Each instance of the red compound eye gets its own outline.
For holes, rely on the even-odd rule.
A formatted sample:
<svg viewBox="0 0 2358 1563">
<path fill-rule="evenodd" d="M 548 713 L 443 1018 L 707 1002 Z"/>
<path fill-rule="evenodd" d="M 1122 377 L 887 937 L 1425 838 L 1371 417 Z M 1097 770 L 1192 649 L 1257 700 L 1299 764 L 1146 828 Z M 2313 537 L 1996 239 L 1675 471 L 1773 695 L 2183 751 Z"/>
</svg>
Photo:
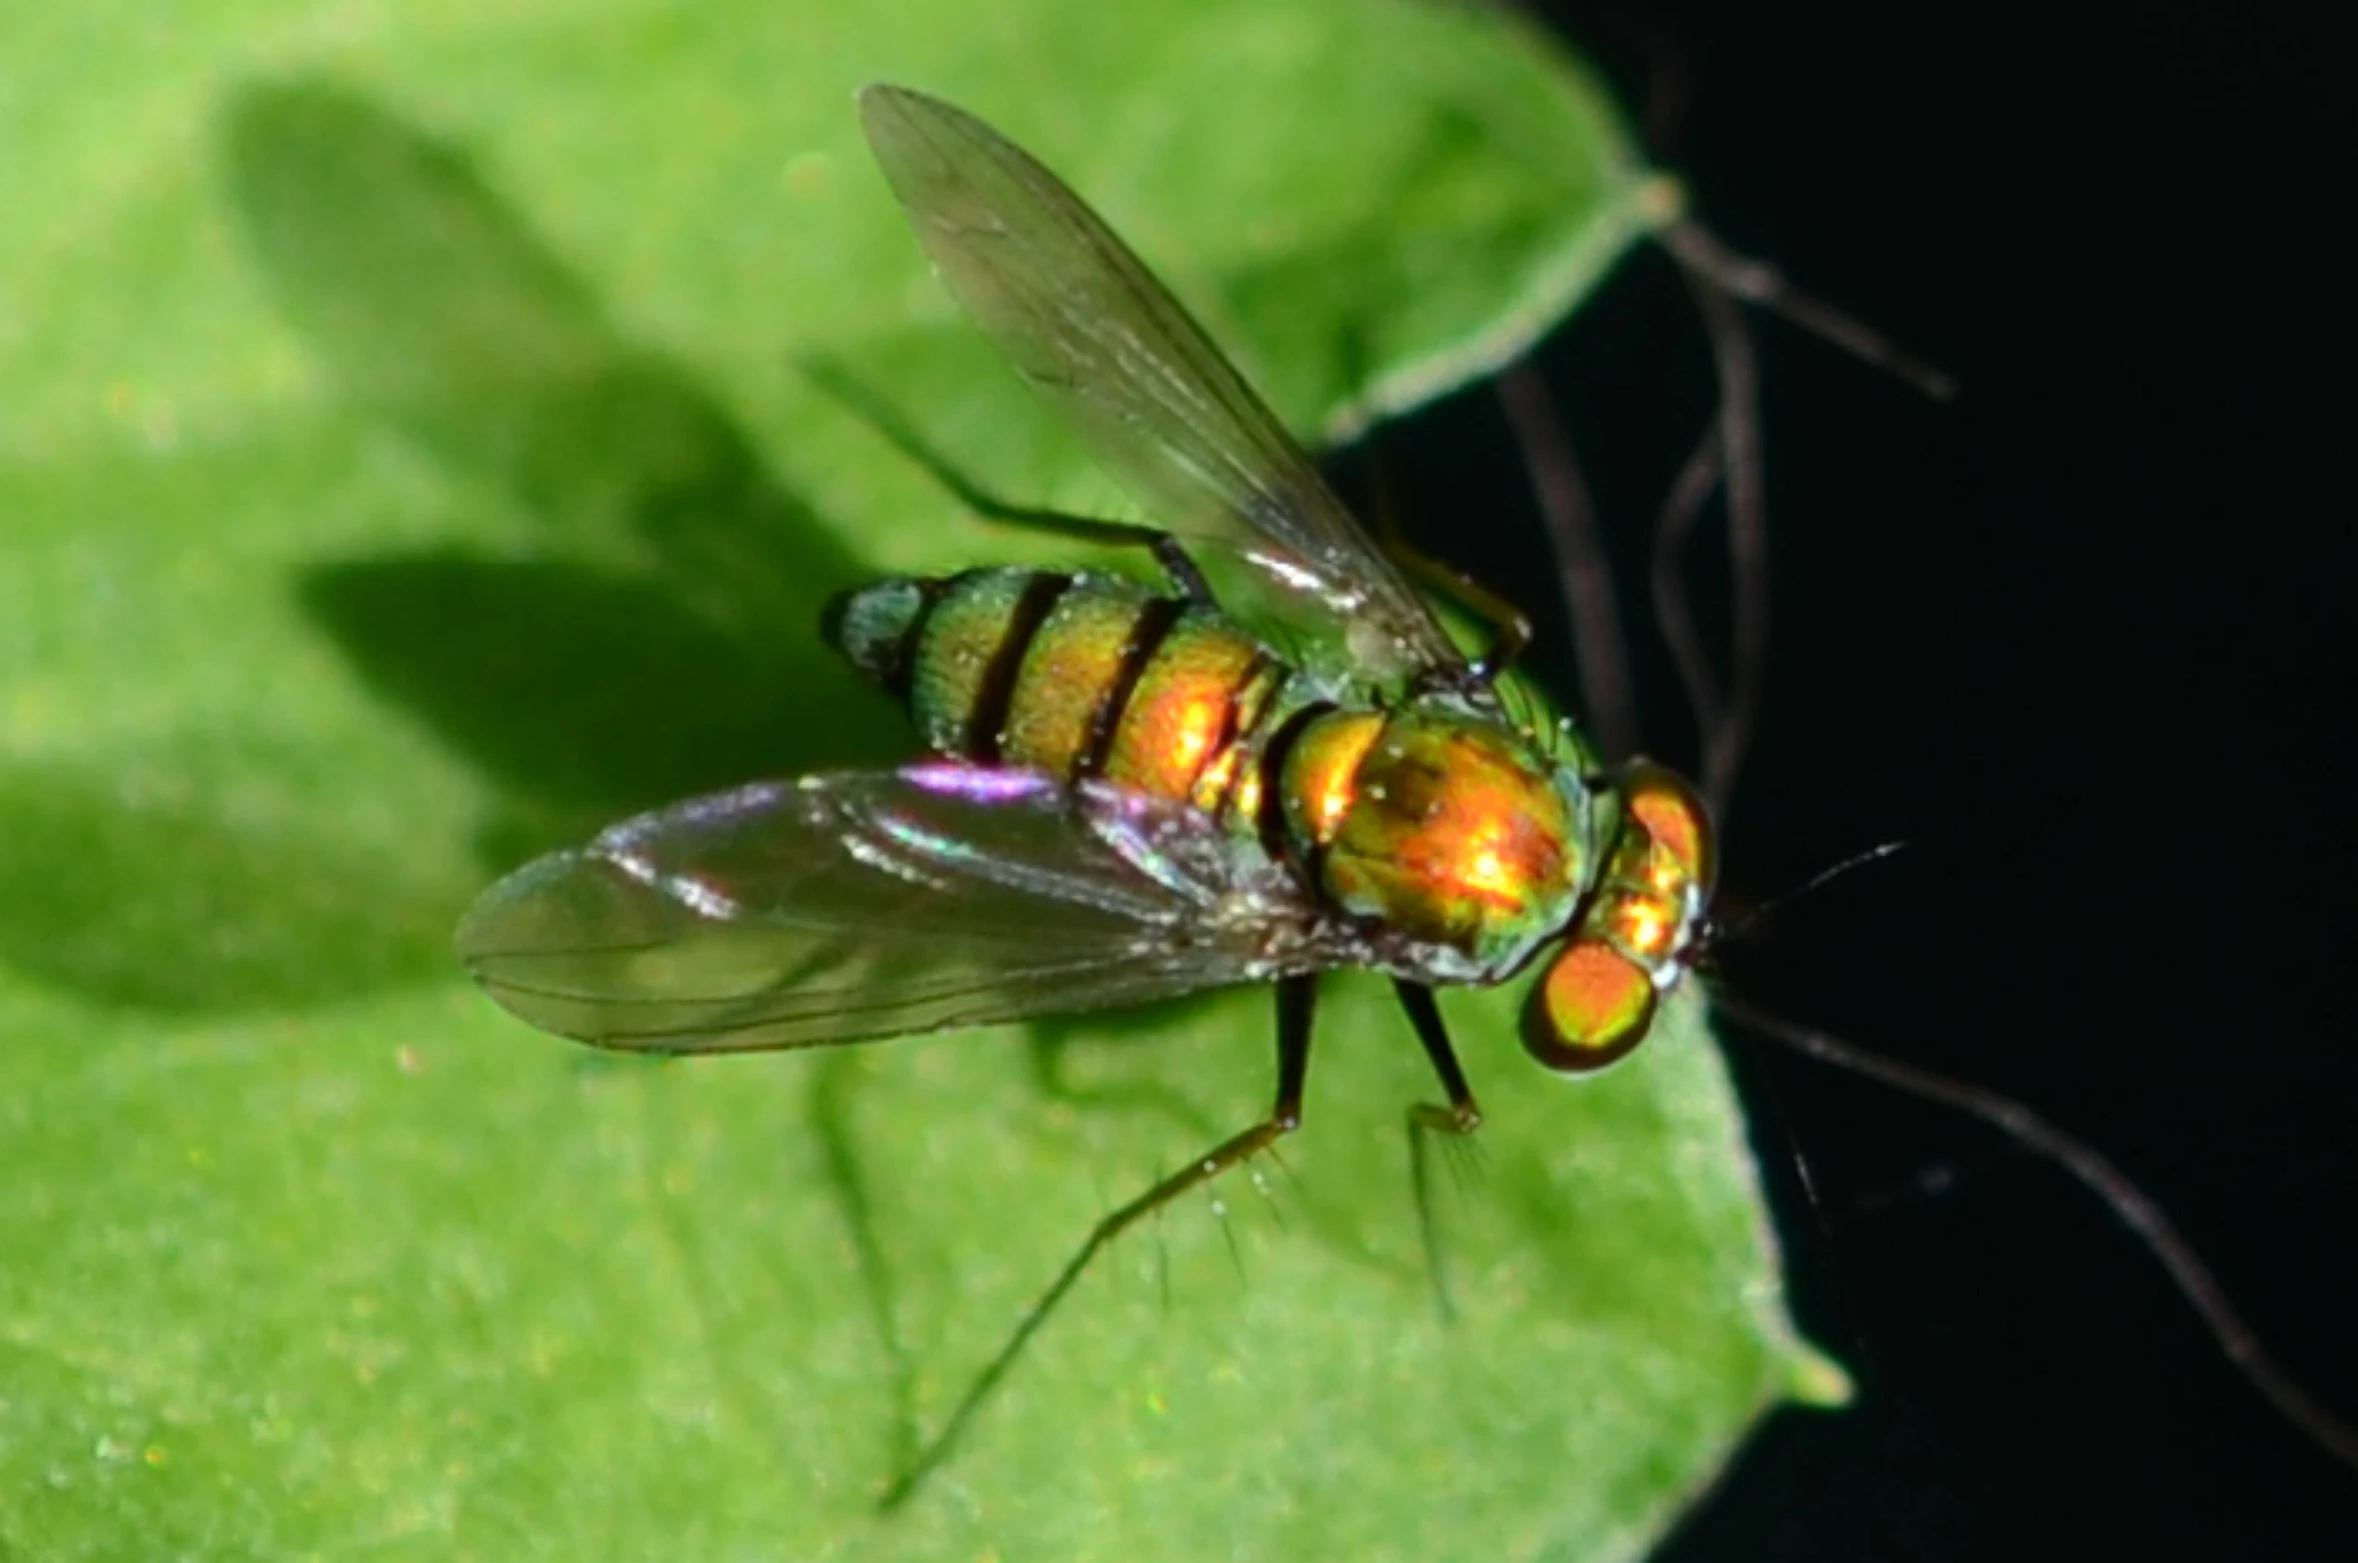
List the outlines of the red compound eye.
<svg viewBox="0 0 2358 1563">
<path fill-rule="evenodd" d="M 1655 1010 L 1656 992 L 1650 972 L 1603 941 L 1583 938 L 1568 944 L 1532 991 L 1523 1015 L 1522 1034 L 1525 1047 L 1541 1065 L 1559 1072 L 1585 1072 L 1607 1066 L 1629 1053 L 1645 1037 Z"/>
</svg>

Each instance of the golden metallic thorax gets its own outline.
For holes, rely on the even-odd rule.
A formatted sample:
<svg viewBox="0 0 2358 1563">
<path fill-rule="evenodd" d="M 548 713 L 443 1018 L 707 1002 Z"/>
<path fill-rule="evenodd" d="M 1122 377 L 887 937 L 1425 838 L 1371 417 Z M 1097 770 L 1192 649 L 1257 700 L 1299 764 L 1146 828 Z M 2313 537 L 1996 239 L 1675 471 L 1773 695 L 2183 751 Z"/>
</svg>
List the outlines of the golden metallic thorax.
<svg viewBox="0 0 2358 1563">
<path fill-rule="evenodd" d="M 1570 922 L 1587 874 L 1585 792 L 1523 734 L 1489 714 L 1416 703 L 1386 712 L 1337 713 L 1312 725 L 1288 756 L 1283 779 L 1289 822 L 1315 848 L 1321 889 L 1341 909 L 1463 954 L 1475 973 L 1504 975 Z"/>
</svg>

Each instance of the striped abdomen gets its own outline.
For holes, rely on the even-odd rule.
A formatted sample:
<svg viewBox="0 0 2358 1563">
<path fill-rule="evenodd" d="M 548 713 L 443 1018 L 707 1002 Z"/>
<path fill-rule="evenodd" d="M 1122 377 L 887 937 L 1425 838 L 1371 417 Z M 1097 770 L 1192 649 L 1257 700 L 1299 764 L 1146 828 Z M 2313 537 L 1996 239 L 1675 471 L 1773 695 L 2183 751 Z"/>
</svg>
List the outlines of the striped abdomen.
<svg viewBox="0 0 2358 1563">
<path fill-rule="evenodd" d="M 1036 769 L 1074 782 L 1089 777 L 1192 803 L 1291 865 L 1328 905 L 1398 939 L 1398 969 L 1426 980 L 1499 980 L 1570 924 L 1594 861 L 1586 787 L 1495 714 L 1438 697 L 1382 706 L 1336 705 L 1219 610 L 1153 594 L 1123 578 L 1007 567 L 877 583 L 837 599 L 826 633 L 853 663 L 904 699 L 927 746 L 940 754 Z"/>
<path fill-rule="evenodd" d="M 1151 794 L 1186 799 L 1251 831 L 1260 818 L 1260 746 L 1300 701 L 1293 673 L 1261 644 L 1215 609 L 1155 594 L 1121 577 L 1001 566 L 938 579 L 893 579 L 839 597 L 828 618 L 827 637 L 858 667 L 904 699 L 926 747 L 939 753 L 1036 769 L 1066 779 L 1100 778 Z"/>
</svg>

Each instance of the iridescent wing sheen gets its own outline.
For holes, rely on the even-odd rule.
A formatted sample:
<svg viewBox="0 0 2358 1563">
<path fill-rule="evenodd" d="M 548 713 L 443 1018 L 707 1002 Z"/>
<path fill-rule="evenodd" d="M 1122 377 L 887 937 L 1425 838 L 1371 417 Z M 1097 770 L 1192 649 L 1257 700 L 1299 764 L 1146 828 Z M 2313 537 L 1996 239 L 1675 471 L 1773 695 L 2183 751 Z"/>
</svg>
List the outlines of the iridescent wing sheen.
<svg viewBox="0 0 2358 1563">
<path fill-rule="evenodd" d="M 859 94 L 864 127 L 875 156 L 952 294 L 1028 381 L 1048 397 L 1158 526 L 1190 545 L 1241 557 L 1271 602 L 1229 601 L 1230 611 L 1317 671 L 1351 682 L 1402 684 L 1433 668 L 1462 668 L 1464 660 L 1423 601 L 1325 484 L 1302 449 L 1146 266 L 1055 175 L 985 124 L 953 106 L 907 89 L 873 83 Z"/>
<path fill-rule="evenodd" d="M 486 891 L 459 929 L 458 949 L 480 983 L 504 1007 L 535 1026 L 604 1047 L 661 1053 L 758 1050 L 843 1042 L 1116 1006 L 1324 968 L 1352 957 L 1350 937 L 1302 894 L 1289 874 L 1195 808 L 1091 781 L 1072 788 L 1033 772 L 936 760 L 886 772 L 844 772 L 749 786 L 642 815 L 606 830 L 588 846 L 539 859 Z"/>
</svg>

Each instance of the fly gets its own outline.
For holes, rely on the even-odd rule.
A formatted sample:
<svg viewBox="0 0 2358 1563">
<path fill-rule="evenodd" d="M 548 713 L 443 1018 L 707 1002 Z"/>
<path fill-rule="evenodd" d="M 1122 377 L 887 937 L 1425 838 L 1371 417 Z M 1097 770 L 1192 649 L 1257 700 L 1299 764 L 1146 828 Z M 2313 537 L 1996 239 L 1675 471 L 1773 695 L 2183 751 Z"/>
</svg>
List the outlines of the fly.
<svg viewBox="0 0 2358 1563">
<path fill-rule="evenodd" d="M 845 1043 L 1133 1005 L 1239 984 L 1275 984 L 1277 1072 L 1272 1110 L 1101 1220 L 894 1496 L 936 1465 L 1014 1357 L 1106 1242 L 1159 1206 L 1263 1151 L 1301 1125 L 1319 973 L 1358 966 L 1390 975 L 1444 1097 L 1412 1110 L 1416 1134 L 1468 1135 L 1482 1119 L 1433 997 L 1436 986 L 1500 984 L 1543 965 L 1524 1014 L 1525 1045 L 1552 1070 L 1595 1070 L 1635 1048 L 1702 932 L 1713 872 L 1713 829 L 1699 796 L 1669 770 L 1642 762 L 1607 771 L 1573 728 L 1530 729 L 1509 718 L 1494 685 L 1524 631 L 1504 622 L 1490 654 L 1467 658 L 1393 562 L 1330 491 L 1307 455 L 1159 281 L 1063 182 L 983 122 L 933 97 L 880 83 L 859 95 L 865 135 L 924 248 L 965 310 L 1160 524 L 1153 528 L 1073 519 L 1072 527 L 1148 548 L 1166 579 L 1160 591 L 1108 574 L 1006 567 L 877 582 L 838 597 L 824 623 L 831 644 L 906 706 L 928 757 L 894 770 L 826 772 L 696 799 L 618 823 L 587 845 L 536 860 L 486 891 L 459 928 L 459 953 L 494 1000 L 531 1025 L 603 1048 L 662 1054 L 737 1052 Z M 1199 560 L 1244 571 L 1253 607 L 1217 600 Z"/>
</svg>

